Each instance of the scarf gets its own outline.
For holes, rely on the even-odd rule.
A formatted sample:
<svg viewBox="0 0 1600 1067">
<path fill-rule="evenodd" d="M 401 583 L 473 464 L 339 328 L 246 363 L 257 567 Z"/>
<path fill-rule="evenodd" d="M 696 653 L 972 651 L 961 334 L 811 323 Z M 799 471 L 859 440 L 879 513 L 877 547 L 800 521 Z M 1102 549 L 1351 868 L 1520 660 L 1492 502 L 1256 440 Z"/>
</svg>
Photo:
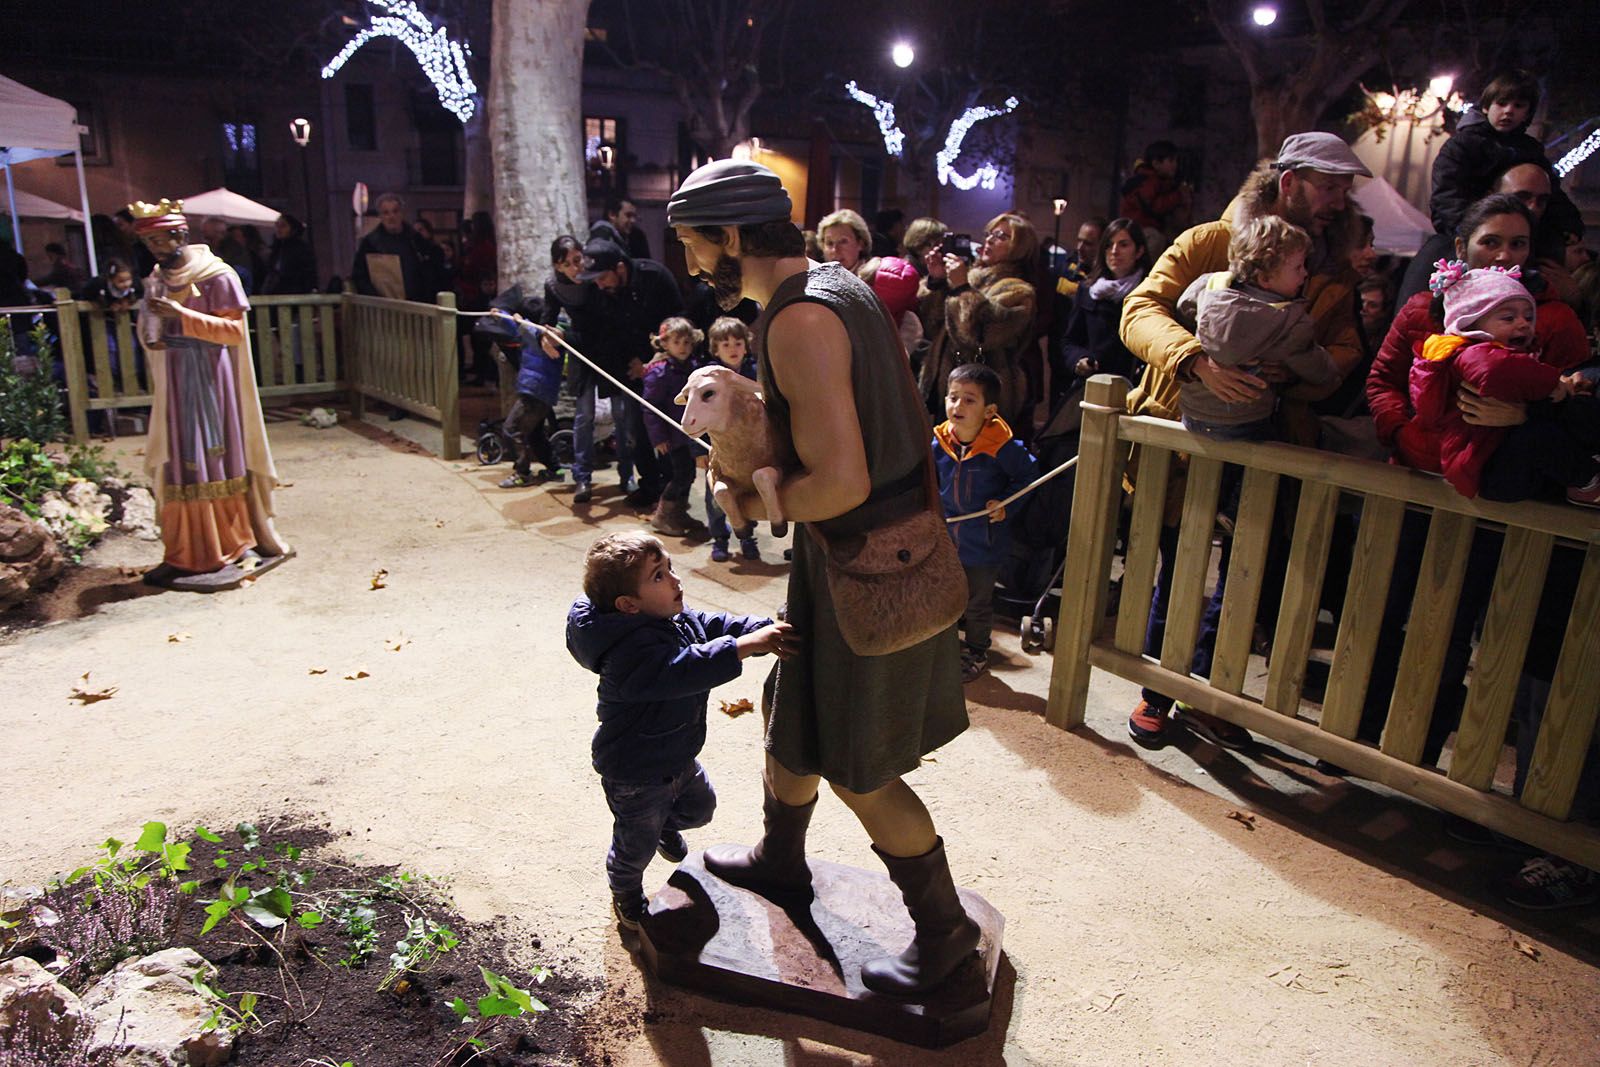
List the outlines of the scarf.
<svg viewBox="0 0 1600 1067">
<path fill-rule="evenodd" d="M 175 268 L 157 267 L 156 273 L 172 297 L 181 304 L 198 295 L 197 283 L 213 278 L 231 269 L 226 262 L 215 255 L 206 244 L 191 244 L 186 247 L 187 253 L 182 264 Z"/>
<path fill-rule="evenodd" d="M 1146 271 L 1138 269 L 1120 279 L 1106 277 L 1095 280 L 1090 287 L 1090 298 L 1097 300 L 1110 300 L 1119 304 L 1143 279 Z"/>
</svg>

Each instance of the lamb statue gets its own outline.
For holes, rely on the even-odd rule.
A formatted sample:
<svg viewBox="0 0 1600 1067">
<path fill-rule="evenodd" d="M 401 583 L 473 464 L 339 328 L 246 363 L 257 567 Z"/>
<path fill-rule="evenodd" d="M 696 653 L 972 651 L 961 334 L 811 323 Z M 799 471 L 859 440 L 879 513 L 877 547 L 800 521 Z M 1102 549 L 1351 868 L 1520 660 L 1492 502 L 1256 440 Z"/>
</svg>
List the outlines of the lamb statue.
<svg viewBox="0 0 1600 1067">
<path fill-rule="evenodd" d="M 737 537 L 752 535 L 754 523 L 746 517 L 738 502 L 739 493 L 755 492 L 763 502 L 775 537 L 787 534 L 787 524 L 778 498 L 777 487 L 798 462 L 791 442 L 769 419 L 757 384 L 726 366 L 709 366 L 694 370 L 675 402 L 684 406 L 682 429 L 693 438 L 705 434 L 710 437 L 709 475 L 712 494 Z"/>
</svg>

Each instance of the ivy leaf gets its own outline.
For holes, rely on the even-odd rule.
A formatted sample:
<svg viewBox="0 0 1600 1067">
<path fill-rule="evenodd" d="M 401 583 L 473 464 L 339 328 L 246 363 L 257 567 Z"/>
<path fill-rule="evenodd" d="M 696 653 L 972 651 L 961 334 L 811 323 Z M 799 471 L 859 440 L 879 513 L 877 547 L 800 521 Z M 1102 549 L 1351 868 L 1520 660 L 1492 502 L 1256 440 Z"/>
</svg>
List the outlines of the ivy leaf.
<svg viewBox="0 0 1600 1067">
<path fill-rule="evenodd" d="M 191 845 L 185 842 L 180 842 L 164 846 L 163 852 L 165 861 L 172 871 L 185 871 L 189 869 L 187 860 L 192 849 Z"/>
<path fill-rule="evenodd" d="M 165 844 L 166 838 L 166 825 L 159 822 L 147 822 L 143 828 L 141 835 L 134 846 L 138 850 L 146 852 L 161 852 Z"/>
<path fill-rule="evenodd" d="M 304 929 L 311 929 L 324 923 L 324 918 L 320 913 L 312 911 L 302 913 L 295 918 L 299 926 Z"/>
<path fill-rule="evenodd" d="M 260 831 L 253 823 L 241 822 L 235 827 L 242 839 L 243 848 L 248 851 L 260 846 Z"/>
<path fill-rule="evenodd" d="M 449 1002 L 448 1006 L 458 1017 L 460 1021 L 465 1022 L 472 1016 L 472 1007 L 459 996 Z"/>
<path fill-rule="evenodd" d="M 196 826 L 195 830 L 196 836 L 210 843 L 220 843 L 222 839 L 219 835 L 209 830 L 203 826 Z"/>
<path fill-rule="evenodd" d="M 232 902 L 224 899 L 218 899 L 207 905 L 205 911 L 207 918 L 200 932 L 202 937 L 208 933 L 223 919 L 232 911 L 234 906 Z"/>
</svg>

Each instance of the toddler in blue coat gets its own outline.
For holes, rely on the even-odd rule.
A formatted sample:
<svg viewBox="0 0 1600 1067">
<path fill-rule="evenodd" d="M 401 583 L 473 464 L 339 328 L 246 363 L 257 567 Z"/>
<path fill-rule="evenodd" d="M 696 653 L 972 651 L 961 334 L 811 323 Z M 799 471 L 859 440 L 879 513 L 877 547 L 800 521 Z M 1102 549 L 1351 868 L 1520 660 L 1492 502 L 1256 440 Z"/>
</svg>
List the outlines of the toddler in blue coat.
<svg viewBox="0 0 1600 1067">
<path fill-rule="evenodd" d="M 681 585 L 660 540 L 647 534 L 627 533 L 604 536 L 592 545 L 585 558 L 584 595 L 573 603 L 567 619 L 567 648 L 580 665 L 600 675 L 597 710 L 599 722 L 590 751 L 613 817 L 613 836 L 605 861 L 615 914 L 622 927 L 637 930 L 647 911 L 641 878 L 653 852 L 676 864 L 689 853 L 681 831 L 707 825 L 715 809 L 715 794 L 697 757 L 705 741 L 708 691 L 739 676 L 743 658 L 771 653 L 788 659 L 798 643 L 791 626 L 764 618 L 702 611 L 684 607 Z"/>
<path fill-rule="evenodd" d="M 521 315 L 493 308 L 494 320 L 498 326 L 491 333 L 501 351 L 501 358 L 517 365 L 516 398 L 505 420 L 504 428 L 517 444 L 512 474 L 499 483 L 500 488 L 519 488 L 546 481 L 561 481 L 562 473 L 548 436 L 547 423 L 558 400 L 563 376 L 564 361 L 560 355 L 552 357 L 541 346 L 537 327 Z M 542 302 L 530 301 L 530 309 L 536 315 L 542 313 Z M 536 457 L 543 466 L 538 476 L 532 473 L 532 462 Z"/>
<path fill-rule="evenodd" d="M 972 682 L 986 670 L 991 637 L 995 578 L 1009 551 L 1010 539 L 1005 510 L 995 504 L 1028 484 L 1035 476 L 1036 461 L 997 412 L 1002 385 L 996 372 L 982 364 L 963 364 L 950 371 L 945 400 L 946 421 L 935 427 L 932 448 L 944 512 L 949 517 L 990 509 L 990 514 L 948 526 L 968 581 L 969 602 L 963 619 L 962 680 Z"/>
</svg>

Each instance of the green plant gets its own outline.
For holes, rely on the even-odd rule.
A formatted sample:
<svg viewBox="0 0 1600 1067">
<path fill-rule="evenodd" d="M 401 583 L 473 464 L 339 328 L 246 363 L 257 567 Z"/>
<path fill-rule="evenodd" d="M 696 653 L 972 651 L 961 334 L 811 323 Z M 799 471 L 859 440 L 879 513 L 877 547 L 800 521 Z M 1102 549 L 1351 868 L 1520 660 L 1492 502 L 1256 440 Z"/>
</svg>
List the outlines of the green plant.
<svg viewBox="0 0 1600 1067">
<path fill-rule="evenodd" d="M 548 1006 L 534 997 L 529 990 L 518 987 L 499 974 L 480 966 L 480 971 L 489 992 L 471 1005 L 459 996 L 448 1004 L 462 1024 L 476 1023 L 468 1037 L 436 1061 L 435 1067 L 454 1062 L 459 1054 L 468 1047 L 475 1049 L 475 1056 L 488 1052 L 490 1047 L 483 1036 L 498 1018 L 515 1018 L 548 1010 Z M 530 974 L 535 984 L 542 983 L 549 975 L 548 968 L 536 967 Z"/>
<path fill-rule="evenodd" d="M 62 491 L 72 481 L 71 477 L 42 446 L 32 439 L 24 437 L 9 443 L 0 452 L 0 498 L 35 518 L 42 517 L 41 504 L 47 493 Z"/>
<path fill-rule="evenodd" d="M 114 459 L 108 457 L 102 445 L 83 445 L 74 443 L 68 446 L 65 466 L 69 475 L 98 483 L 104 482 L 109 478 L 127 479 L 127 472 L 120 468 Z"/>
<path fill-rule="evenodd" d="M 350 952 L 338 961 L 339 965 L 349 969 L 363 966 L 376 949 L 378 935 L 375 927 L 377 915 L 369 897 L 338 905 L 329 910 L 329 916 L 350 943 Z"/>
<path fill-rule="evenodd" d="M 449 952 L 459 944 L 459 938 L 449 929 L 422 915 L 415 916 L 408 912 L 406 916 L 407 932 L 396 944 L 396 951 L 390 955 L 390 968 L 378 986 L 380 992 L 389 987 L 404 975 L 422 973 L 434 964 L 439 957 Z"/>
<path fill-rule="evenodd" d="M 15 339 L 8 319 L 0 317 L 0 438 L 24 438 L 44 442 L 56 440 L 64 434 L 66 422 L 62 409 L 60 391 L 53 380 L 54 350 L 49 333 L 42 322 L 30 332 L 35 348 L 36 367 L 29 373 L 23 374 L 17 368 Z"/>
<path fill-rule="evenodd" d="M 211 985 L 200 973 L 196 973 L 191 981 L 192 988 L 211 1006 L 211 1011 L 207 1018 L 200 1023 L 203 1032 L 219 1031 L 230 1034 L 249 1033 L 259 1033 L 264 1027 L 254 1010 L 259 1002 L 259 995 L 253 992 L 226 993 Z M 236 996 L 238 1002 L 230 1003 Z"/>
<path fill-rule="evenodd" d="M 101 847 L 103 855 L 93 862 L 56 879 L 55 888 L 69 888 L 85 878 L 92 880 L 95 894 L 111 889 L 126 893 L 142 889 L 156 879 L 176 879 L 179 874 L 189 870 L 188 859 L 193 847 L 189 842 L 167 842 L 167 825 L 153 821 L 146 823 L 128 854 L 123 853 L 125 843 L 115 838 L 108 838 Z M 186 881 L 177 886 L 179 893 L 192 893 L 198 882 Z M 197 826 L 197 833 L 204 837 L 209 832 Z"/>
</svg>

